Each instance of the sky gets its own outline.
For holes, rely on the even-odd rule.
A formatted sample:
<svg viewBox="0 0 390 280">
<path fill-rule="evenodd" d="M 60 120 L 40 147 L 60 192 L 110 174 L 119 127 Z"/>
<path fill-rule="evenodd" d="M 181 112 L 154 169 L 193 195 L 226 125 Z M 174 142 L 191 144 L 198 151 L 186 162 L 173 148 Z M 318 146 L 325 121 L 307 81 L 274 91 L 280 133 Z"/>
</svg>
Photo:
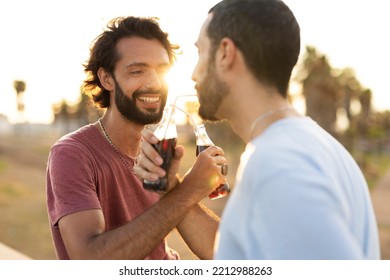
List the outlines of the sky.
<svg viewBox="0 0 390 280">
<path fill-rule="evenodd" d="M 220 0 L 82 0 L 78 1 L 52 0 L 14 0 L 0 2 L 0 112 L 12 122 L 28 121 L 35 123 L 49 123 L 53 120 L 52 105 L 60 102 L 64 99 L 71 103 L 77 102 L 82 82 L 85 78 L 82 65 L 88 59 L 90 44 L 104 29 L 108 21 L 115 17 L 132 15 L 139 16 L 154 16 L 160 18 L 161 27 L 170 34 L 171 41 L 180 45 L 183 52 L 170 74 L 170 95 L 195 94 L 191 76 L 192 70 L 197 61 L 197 51 L 194 45 L 201 25 L 206 17 L 208 10 Z M 390 91 L 387 81 L 390 77 L 390 18 L 387 14 L 387 0 L 284 0 L 295 15 L 301 27 L 301 58 L 306 45 L 315 46 L 320 53 L 326 55 L 334 68 L 353 68 L 359 81 L 363 86 L 372 90 L 374 107 L 377 111 L 390 110 Z M 25 101 L 25 112 L 23 116 L 17 113 L 16 96 L 13 86 L 13 80 L 22 80 L 26 82 Z"/>
</svg>

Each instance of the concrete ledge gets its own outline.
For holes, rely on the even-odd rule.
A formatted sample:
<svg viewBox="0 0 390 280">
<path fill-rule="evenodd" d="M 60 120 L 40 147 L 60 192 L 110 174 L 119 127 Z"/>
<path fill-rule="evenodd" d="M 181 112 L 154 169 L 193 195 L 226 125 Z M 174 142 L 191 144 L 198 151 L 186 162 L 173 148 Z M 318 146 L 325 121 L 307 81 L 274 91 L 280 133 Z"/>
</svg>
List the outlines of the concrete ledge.
<svg viewBox="0 0 390 280">
<path fill-rule="evenodd" d="M 6 245 L 2 243 L 0 243 L 0 260 L 31 260 L 31 258 L 23 254 L 14 249 L 9 247 Z"/>
</svg>

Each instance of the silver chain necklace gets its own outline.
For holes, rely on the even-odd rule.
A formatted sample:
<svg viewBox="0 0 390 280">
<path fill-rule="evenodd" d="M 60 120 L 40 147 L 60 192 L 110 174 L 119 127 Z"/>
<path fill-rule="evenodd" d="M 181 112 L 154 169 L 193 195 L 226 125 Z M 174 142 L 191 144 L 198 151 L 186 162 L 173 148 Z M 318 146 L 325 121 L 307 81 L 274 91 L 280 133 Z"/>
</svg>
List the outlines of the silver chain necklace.
<svg viewBox="0 0 390 280">
<path fill-rule="evenodd" d="M 101 129 L 106 139 L 109 143 L 117 155 L 118 157 L 131 173 L 135 175 L 135 173 L 133 169 L 128 163 L 122 156 L 118 148 L 115 146 L 104 127 L 102 121 L 101 117 L 98 121 Z M 133 164 L 135 164 L 138 158 L 138 156 L 134 157 L 128 156 L 129 157 L 133 160 Z"/>
<path fill-rule="evenodd" d="M 253 138 L 255 129 L 259 123 L 269 116 L 273 114 L 278 112 L 282 112 L 287 110 L 291 110 L 294 108 L 290 107 L 284 107 L 284 108 L 267 111 L 267 112 L 261 115 L 254 120 L 250 128 L 249 135 L 249 140 L 250 142 Z"/>
</svg>

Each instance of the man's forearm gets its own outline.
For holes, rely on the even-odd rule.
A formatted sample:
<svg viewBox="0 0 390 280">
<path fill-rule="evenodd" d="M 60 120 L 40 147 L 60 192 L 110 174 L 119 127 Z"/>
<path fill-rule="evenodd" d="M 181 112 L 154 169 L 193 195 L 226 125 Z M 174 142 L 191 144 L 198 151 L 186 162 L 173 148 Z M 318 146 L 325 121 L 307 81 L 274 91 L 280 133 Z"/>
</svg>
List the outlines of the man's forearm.
<svg viewBox="0 0 390 280">
<path fill-rule="evenodd" d="M 193 223 L 212 224 L 214 219 L 205 217 L 205 213 L 197 204 L 200 198 L 188 194 L 182 186 L 177 186 L 148 210 L 137 218 L 123 226 L 96 236 L 91 241 L 88 251 L 93 252 L 93 256 L 87 258 L 113 259 L 144 259 L 179 223 L 184 223 L 186 229 L 188 220 L 190 224 L 193 218 Z M 203 242 L 202 238 L 186 237 L 191 242 Z M 186 230 L 186 235 L 191 235 L 191 230 Z M 200 246 L 193 246 L 192 247 L 197 248 Z"/>
<path fill-rule="evenodd" d="M 176 227 L 189 247 L 200 259 L 213 259 L 213 252 L 216 233 L 219 225 L 219 217 L 210 210 L 203 205 L 200 204 L 196 204 L 188 211 L 186 215 Z"/>
</svg>

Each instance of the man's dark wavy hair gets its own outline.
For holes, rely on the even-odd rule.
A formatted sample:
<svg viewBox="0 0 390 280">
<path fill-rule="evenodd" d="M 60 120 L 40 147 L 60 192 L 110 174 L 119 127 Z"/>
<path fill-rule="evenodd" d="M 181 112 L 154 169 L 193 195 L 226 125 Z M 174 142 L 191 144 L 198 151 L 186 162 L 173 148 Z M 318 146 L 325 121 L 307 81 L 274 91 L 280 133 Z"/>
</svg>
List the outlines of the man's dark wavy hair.
<svg viewBox="0 0 390 280">
<path fill-rule="evenodd" d="M 107 26 L 107 30 L 96 38 L 90 50 L 90 55 L 89 59 L 84 65 L 84 71 L 88 74 L 87 78 L 84 82 L 84 89 L 86 93 L 90 95 L 95 105 L 100 108 L 108 108 L 110 105 L 110 93 L 102 85 L 97 74 L 99 69 L 102 68 L 109 73 L 113 74 L 117 62 L 120 58 L 116 48 L 117 42 L 123 38 L 135 37 L 139 37 L 147 39 L 157 39 L 164 47 L 167 51 L 170 63 L 173 64 L 176 59 L 176 51 L 180 46 L 171 44 L 168 38 L 168 34 L 162 31 L 158 22 L 158 18 L 150 17 L 152 18 L 136 17 L 131 16 L 129 17 L 119 17 L 110 21 Z"/>
</svg>

